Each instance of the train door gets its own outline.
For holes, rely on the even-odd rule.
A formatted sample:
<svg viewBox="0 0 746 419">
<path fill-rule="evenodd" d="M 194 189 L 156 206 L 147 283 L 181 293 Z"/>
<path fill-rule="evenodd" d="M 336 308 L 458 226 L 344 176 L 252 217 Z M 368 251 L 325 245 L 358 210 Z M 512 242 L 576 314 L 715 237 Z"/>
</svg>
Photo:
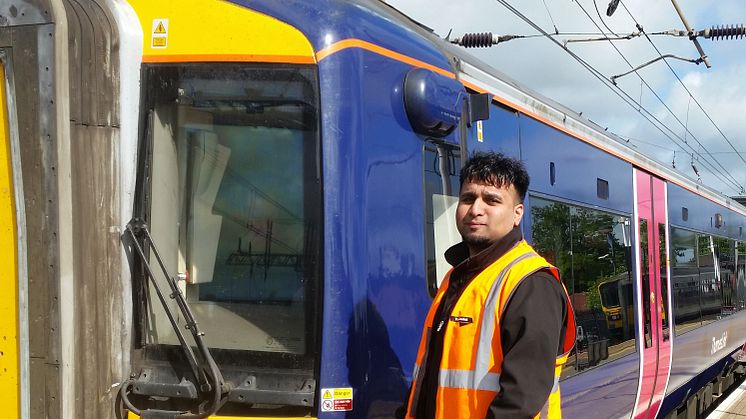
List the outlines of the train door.
<svg viewBox="0 0 746 419">
<path fill-rule="evenodd" d="M 639 317 L 642 329 L 640 378 L 637 402 L 634 413 L 634 418 L 654 418 L 657 414 L 664 396 L 670 368 L 671 352 L 671 344 L 669 326 L 670 319 L 668 295 L 667 224 L 666 191 L 664 181 L 640 170 L 635 170 L 635 208 L 638 243 L 637 248 L 639 304 L 638 305 Z"/>
</svg>

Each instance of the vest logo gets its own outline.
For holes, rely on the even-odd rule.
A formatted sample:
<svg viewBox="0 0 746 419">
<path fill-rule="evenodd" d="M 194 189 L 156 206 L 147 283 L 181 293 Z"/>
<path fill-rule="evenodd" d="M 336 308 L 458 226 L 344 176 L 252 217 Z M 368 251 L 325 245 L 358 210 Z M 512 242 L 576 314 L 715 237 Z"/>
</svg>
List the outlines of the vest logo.
<svg viewBox="0 0 746 419">
<path fill-rule="evenodd" d="M 461 326 L 467 325 L 473 323 L 473 319 L 471 317 L 459 316 L 450 316 L 450 321 L 457 323 Z"/>
<path fill-rule="evenodd" d="M 711 354 L 713 354 L 725 348 L 727 343 L 727 331 L 722 333 L 722 335 L 720 339 L 716 339 L 715 337 L 712 337 L 712 341 Z"/>
</svg>

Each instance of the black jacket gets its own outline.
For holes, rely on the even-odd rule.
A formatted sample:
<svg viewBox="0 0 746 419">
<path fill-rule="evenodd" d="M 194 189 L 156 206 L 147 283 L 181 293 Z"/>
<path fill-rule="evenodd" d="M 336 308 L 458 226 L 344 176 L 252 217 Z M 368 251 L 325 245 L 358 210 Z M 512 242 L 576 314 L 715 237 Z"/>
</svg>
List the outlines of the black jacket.
<svg viewBox="0 0 746 419">
<path fill-rule="evenodd" d="M 562 351 L 568 309 L 564 289 L 549 272 L 538 271 L 525 279 L 516 289 L 506 307 L 501 320 L 501 340 L 504 359 L 500 379 L 501 393 L 493 402 L 487 414 L 487 418 L 511 418 L 532 417 L 541 410 L 553 387 L 555 359 Z M 439 366 L 442 358 L 444 327 L 438 332 L 435 326 L 442 322 L 449 327 L 450 313 L 465 287 L 473 278 L 522 240 L 522 233 L 516 228 L 504 238 L 470 258 L 467 246 L 463 242 L 448 249 L 445 254 L 446 260 L 454 266 L 449 285 L 434 316 L 426 364 L 419 369 L 424 375 L 415 414 L 416 419 L 432 419 L 435 415 L 435 395 L 437 390 Z"/>
</svg>

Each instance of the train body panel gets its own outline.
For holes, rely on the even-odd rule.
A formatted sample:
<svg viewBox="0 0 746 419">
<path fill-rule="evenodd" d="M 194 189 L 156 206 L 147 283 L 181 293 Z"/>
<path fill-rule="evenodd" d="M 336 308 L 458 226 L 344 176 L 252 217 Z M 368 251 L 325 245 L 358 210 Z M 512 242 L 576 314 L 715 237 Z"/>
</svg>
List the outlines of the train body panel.
<svg viewBox="0 0 746 419">
<path fill-rule="evenodd" d="M 365 50 L 345 50 L 323 60 L 319 67 L 322 90 L 328 80 L 340 94 L 321 97 L 324 146 L 325 212 L 326 235 L 325 256 L 326 261 L 323 346 L 328 349 L 322 353 L 320 388 L 352 387 L 359 393 L 361 407 L 376 401 L 401 404 L 402 391 L 406 391 L 405 374 L 411 377 L 416 347 L 405 344 L 411 336 L 419 334 L 428 303 L 423 272 L 423 212 L 421 195 L 423 155 L 421 141 L 405 128 L 408 123 L 403 112 L 400 84 L 409 66 Z M 369 78 L 361 69 L 367 67 L 386 68 L 385 72 Z M 362 107 L 352 104 L 364 97 L 377 99 Z M 370 364 L 377 357 L 383 365 Z"/>
<path fill-rule="evenodd" d="M 406 397 L 425 314 L 445 268 L 441 251 L 459 240 L 452 227 L 460 164 L 474 151 L 494 150 L 524 161 L 532 179 L 523 226 L 524 236 L 560 270 L 578 318 L 578 340 L 560 379 L 566 417 L 651 417 L 672 414 L 732 364 L 731 355 L 746 342 L 746 277 L 743 230 L 746 208 L 631 149 L 597 125 L 509 79 L 379 1 L 99 1 L 75 2 L 64 0 L 37 7 L 17 2 L 25 12 L 0 30 L 4 50 L 13 60 L 4 81 L 22 73 L 15 86 L 38 94 L 11 97 L 10 124 L 19 127 L 19 149 L 12 167 L 24 166 L 10 186 L 25 197 L 26 221 L 19 215 L 19 253 L 26 249 L 35 263 L 18 261 L 19 310 L 8 301 L 1 306 L 20 315 L 18 334 L 29 333 L 28 354 L 19 346 L 18 404 L 22 417 L 116 417 L 118 383 L 137 406 L 173 410 L 194 407 L 209 385 L 201 380 L 156 298 L 154 285 L 170 286 L 167 277 L 148 282 L 144 263 L 156 265 L 153 248 L 140 259 L 126 233 L 147 225 L 174 281 L 173 293 L 182 292 L 193 310 L 223 377 L 232 387 L 221 414 L 233 417 L 392 417 Z M 480 93 L 490 94 L 489 119 L 469 118 Z M 407 79 L 425 82 L 436 94 L 407 97 Z M 23 311 L 24 275 L 28 275 L 29 311 Z M 420 121 L 438 112 L 444 111 L 434 128 Z M 193 325 L 181 314 L 175 321 L 177 329 Z M 29 59 L 12 51 L 32 51 Z M 126 223 L 134 216 L 147 224 Z"/>
</svg>

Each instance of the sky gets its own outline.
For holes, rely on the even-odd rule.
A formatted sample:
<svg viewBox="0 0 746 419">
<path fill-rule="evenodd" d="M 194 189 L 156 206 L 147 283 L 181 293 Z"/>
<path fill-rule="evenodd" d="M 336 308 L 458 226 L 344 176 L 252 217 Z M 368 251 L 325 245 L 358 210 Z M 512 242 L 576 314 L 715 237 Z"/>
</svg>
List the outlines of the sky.
<svg viewBox="0 0 746 419">
<path fill-rule="evenodd" d="M 469 32 L 490 32 L 501 35 L 530 35 L 530 38 L 516 39 L 484 49 L 468 49 L 470 53 L 531 89 L 566 106 L 629 141 L 630 146 L 689 177 L 729 196 L 746 194 L 746 138 L 746 38 L 727 40 L 698 39 L 712 67 L 674 59 L 660 60 L 633 73 L 617 79 L 618 87 L 665 126 L 658 128 L 641 115 L 637 105 L 630 106 L 566 52 L 496 0 L 472 0 L 461 2 L 441 0 L 384 0 L 391 5 L 444 37 L 451 31 L 451 39 Z M 561 41 L 615 34 L 624 35 L 636 32 L 638 22 L 647 34 L 672 30 L 685 30 L 671 0 L 622 0 L 611 17 L 606 16 L 608 0 L 548 0 L 506 0 L 509 4 L 548 33 L 561 33 L 554 38 Z M 700 58 L 695 46 L 686 36 L 650 35 L 650 41 L 644 35 L 628 40 L 566 43 L 567 48 L 598 70 L 606 78 L 624 73 L 655 58 L 669 54 L 690 60 Z M 746 24 L 746 3 L 742 0 L 676 0 L 690 26 L 696 31 L 716 26 Z M 571 36 L 564 33 L 591 33 L 593 35 Z"/>
</svg>

